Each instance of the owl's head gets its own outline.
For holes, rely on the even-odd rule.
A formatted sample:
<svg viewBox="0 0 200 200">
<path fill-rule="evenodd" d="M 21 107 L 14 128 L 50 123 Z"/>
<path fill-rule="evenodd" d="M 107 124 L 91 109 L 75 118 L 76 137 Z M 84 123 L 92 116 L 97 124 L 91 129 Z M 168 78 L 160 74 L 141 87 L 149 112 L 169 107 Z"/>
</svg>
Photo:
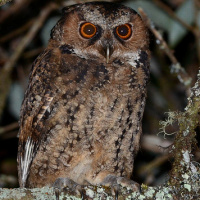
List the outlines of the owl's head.
<svg viewBox="0 0 200 200">
<path fill-rule="evenodd" d="M 51 32 L 51 40 L 55 40 L 62 47 L 65 52 L 74 53 L 78 56 L 88 59 L 101 59 L 101 62 L 106 63 L 111 63 L 118 59 L 127 60 L 134 56 L 138 56 L 138 52 L 144 52 L 148 51 L 148 32 L 140 16 L 132 9 L 122 5 L 113 3 L 103 2 L 90 2 L 92 3 L 78 4 L 63 9 L 63 16 Z"/>
</svg>

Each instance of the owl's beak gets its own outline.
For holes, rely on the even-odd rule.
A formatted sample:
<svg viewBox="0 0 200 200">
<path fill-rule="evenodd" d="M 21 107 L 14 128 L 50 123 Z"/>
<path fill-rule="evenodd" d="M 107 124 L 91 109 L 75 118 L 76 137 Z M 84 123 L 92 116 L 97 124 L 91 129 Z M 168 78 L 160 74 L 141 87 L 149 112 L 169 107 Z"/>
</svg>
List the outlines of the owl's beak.
<svg viewBox="0 0 200 200">
<path fill-rule="evenodd" d="M 110 50 L 109 46 L 107 46 L 106 53 L 106 63 L 108 64 L 109 63 L 110 55 Z"/>
<path fill-rule="evenodd" d="M 110 60 L 110 58 L 113 52 L 113 47 L 109 42 L 106 46 L 104 52 L 105 50 L 106 63 L 108 64 Z"/>
<path fill-rule="evenodd" d="M 106 63 L 108 64 L 110 60 L 110 58 L 113 53 L 113 46 L 109 44 L 106 46 Z"/>
<path fill-rule="evenodd" d="M 112 41 L 109 39 L 104 39 L 102 43 L 102 48 L 100 52 L 106 59 L 106 63 L 108 64 L 110 60 L 110 58 L 113 52 L 113 48 Z"/>
</svg>

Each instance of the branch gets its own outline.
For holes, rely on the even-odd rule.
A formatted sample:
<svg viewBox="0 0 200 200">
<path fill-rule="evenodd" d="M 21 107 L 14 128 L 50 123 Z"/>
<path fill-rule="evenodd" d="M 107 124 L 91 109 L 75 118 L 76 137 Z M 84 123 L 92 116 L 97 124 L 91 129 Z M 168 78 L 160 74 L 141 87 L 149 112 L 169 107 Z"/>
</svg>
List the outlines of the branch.
<svg viewBox="0 0 200 200">
<path fill-rule="evenodd" d="M 144 9 L 140 8 L 138 9 L 141 15 L 147 26 L 157 39 L 157 43 L 159 44 L 161 48 L 166 54 L 168 56 L 172 63 L 171 70 L 171 72 L 176 74 L 180 82 L 188 89 L 189 89 L 192 81 L 192 79 L 187 73 L 185 70 L 178 61 L 174 55 L 172 51 L 169 47 L 166 42 L 163 38 L 161 34 L 156 30 L 154 25 L 152 21 L 148 18 L 146 14 L 143 10 Z"/>
<path fill-rule="evenodd" d="M 188 104 L 184 112 L 168 112 L 168 118 L 164 124 L 163 122 L 163 130 L 165 130 L 165 126 L 173 123 L 178 122 L 179 130 L 175 135 L 175 140 L 172 146 L 170 155 L 174 157 L 174 161 L 172 165 L 172 169 L 170 174 L 169 185 L 176 189 L 175 195 L 176 199 L 192 199 L 196 198 L 199 199 L 200 193 L 200 183 L 199 179 L 200 175 L 200 166 L 194 162 L 194 151 L 197 143 L 196 138 L 196 129 L 200 123 L 199 118 L 200 120 L 200 69 L 197 77 L 197 81 L 191 91 L 190 97 L 188 99 Z M 177 74 L 179 81 L 183 83 L 190 90 L 191 79 L 185 70 L 181 66 L 163 38 L 159 32 L 155 28 L 153 24 L 147 16 L 142 9 L 139 9 L 141 15 L 149 28 L 155 36 L 160 44 L 162 48 L 169 58 L 173 64 L 173 72 Z"/>
<path fill-rule="evenodd" d="M 193 34 L 195 37 L 197 48 L 197 56 L 199 64 L 200 62 L 200 31 L 198 26 L 199 16 L 199 12 L 200 8 L 199 3 L 200 5 L 199 0 L 193 0 L 194 4 L 195 14 L 195 22 L 194 26 L 192 26 L 183 21 L 182 19 L 178 17 L 174 11 L 168 6 L 166 4 L 159 0 L 154 0 L 152 1 L 156 4 L 167 13 L 180 24 Z"/>
<path fill-rule="evenodd" d="M 18 122 L 15 122 L 13 123 L 3 127 L 0 126 L 0 135 L 13 130 L 19 128 L 19 126 Z"/>
<path fill-rule="evenodd" d="M 22 53 L 29 43 L 31 42 L 38 31 L 42 26 L 48 16 L 51 12 L 57 8 L 56 4 L 52 3 L 49 3 L 46 8 L 44 8 L 41 12 L 39 16 L 35 21 L 35 22 L 29 31 L 21 41 L 20 41 L 18 46 L 17 46 L 15 51 L 3 67 L 0 71 L 0 100 L 1 98 L 0 105 L 0 117 L 3 110 L 6 98 L 11 84 L 10 75 L 14 66 L 15 66 Z"/>
<path fill-rule="evenodd" d="M 195 30 L 193 26 L 191 26 L 185 22 L 180 18 L 176 15 L 176 14 L 171 8 L 161 1 L 159 0 L 154 0 L 152 1 L 156 3 L 154 4 L 156 4 L 163 10 L 167 13 L 170 15 L 168 16 L 170 16 L 178 22 L 184 27 L 188 30 L 192 32 L 194 34 L 195 34 Z"/>
<path fill-rule="evenodd" d="M 28 6 L 28 4 L 32 1 L 28 0 L 29 1 L 25 0 L 20 0 L 22 1 L 14 1 L 14 3 L 9 7 L 8 11 L 2 10 L 0 12 L 0 23 L 4 22 L 5 20 L 11 16 L 13 16 L 23 8 L 27 6 Z M 3 5 L 8 2 L 12 0 L 0 0 L 0 5 Z"/>
<path fill-rule="evenodd" d="M 54 193 L 53 188 L 43 187 L 45 188 L 23 189 L 19 188 L 15 189 L 0 189 L 0 199 L 3 200 L 7 200 L 16 199 L 24 200 L 26 199 L 33 200 L 37 199 L 38 200 L 42 199 L 55 200 L 56 198 Z M 164 187 L 158 186 L 160 187 L 148 187 L 144 185 L 142 185 L 142 189 L 141 193 L 136 192 L 132 192 L 127 188 L 120 188 L 121 192 L 119 194 L 118 199 L 121 200 L 127 199 L 128 200 L 134 199 L 135 200 L 143 199 L 148 200 L 154 199 L 154 197 L 157 197 L 157 199 L 172 199 L 173 194 L 174 192 L 172 188 L 163 186 Z M 96 199 L 107 199 L 114 200 L 114 198 L 111 193 L 111 189 L 109 187 L 103 186 L 86 186 L 83 188 L 84 198 L 85 199 L 91 200 Z M 82 200 L 81 196 L 72 194 L 69 189 L 66 189 L 66 193 L 62 192 L 60 197 L 59 199 L 71 200 L 75 199 L 78 200 Z"/>
<path fill-rule="evenodd" d="M 186 108 L 185 107 L 185 112 L 180 113 L 176 113 L 174 120 L 174 121 L 178 121 L 179 127 L 179 131 L 176 135 L 175 141 L 173 147 L 173 152 L 175 160 L 174 161 L 171 173 L 170 183 L 176 187 L 181 186 L 183 182 L 187 182 L 189 184 L 193 187 L 193 184 L 199 184 L 199 180 L 198 176 L 200 176 L 200 171 L 199 166 L 194 164 L 193 159 L 194 155 L 193 154 L 195 147 L 197 143 L 196 138 L 196 133 L 195 129 L 199 126 L 200 112 L 200 69 L 199 72 L 197 76 L 197 81 L 194 86 L 191 90 L 191 94 L 189 98 L 188 99 L 188 104 Z"/>
</svg>

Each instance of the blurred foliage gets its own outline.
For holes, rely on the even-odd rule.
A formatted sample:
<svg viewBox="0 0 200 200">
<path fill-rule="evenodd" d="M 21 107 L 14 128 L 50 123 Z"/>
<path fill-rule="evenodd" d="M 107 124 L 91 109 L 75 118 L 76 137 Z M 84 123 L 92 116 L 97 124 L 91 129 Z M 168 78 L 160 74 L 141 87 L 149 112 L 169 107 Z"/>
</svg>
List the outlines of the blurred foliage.
<svg viewBox="0 0 200 200">
<path fill-rule="evenodd" d="M 16 123 L 19 119 L 20 107 L 27 84 L 28 77 L 31 66 L 36 57 L 40 54 L 47 44 L 51 29 L 55 24 L 61 15 L 61 7 L 86 1 L 77 0 L 61 1 L 63 0 L 52 1 L 42 0 L 44 1 L 34 0 L 13 0 L 0 7 L 0 105 L 0 174 L 12 175 L 17 178 L 16 166 L 17 144 L 17 134 L 18 130 Z M 171 48 L 173 48 L 174 54 L 182 65 L 192 78 L 194 84 L 200 63 L 199 46 L 199 35 L 195 34 L 195 30 L 199 29 L 200 23 L 199 0 L 131 0 L 127 1 L 117 1 L 137 10 L 141 6 L 157 27 Z M 143 130 L 144 134 L 155 135 L 159 132 L 159 121 L 165 119 L 165 112 L 172 110 L 176 110 L 183 111 L 186 104 L 189 92 L 178 80 L 176 76 L 170 73 L 171 62 L 157 42 L 158 42 L 150 32 L 151 68 L 151 79 L 148 88 L 148 97 L 143 122 Z M 153 185 L 160 184 L 166 181 L 168 177 L 167 173 L 171 167 L 170 162 L 166 160 L 153 168 L 147 173 L 139 173 L 139 169 L 161 156 L 165 149 L 162 149 L 159 153 L 141 148 L 136 160 L 134 177 L 140 184 L 142 182 Z M 41 26 L 32 37 L 27 37 L 27 42 L 19 54 L 17 54 L 23 39 L 27 36 L 32 26 L 36 24 L 41 13 L 44 9 L 48 9 L 50 2 L 58 3 L 58 8 L 50 10 Z M 176 125 L 172 125 L 166 130 L 170 133 L 176 131 Z M 189 27 L 181 25 L 173 14 L 184 23 L 186 23 Z M 173 141 L 173 135 L 166 138 Z M 7 186 L 1 182 L 0 186 Z M 9 70 L 6 70 L 9 62 Z M 158 137 L 164 137 L 160 133 Z M 13 65 L 10 60 L 14 59 Z M 18 57 L 14 58 L 15 53 Z"/>
<path fill-rule="evenodd" d="M 175 48 L 181 40 L 185 37 L 187 33 L 187 29 L 171 17 L 165 12 L 163 12 L 163 9 L 159 7 L 151 1 L 147 0 L 138 0 L 136 1 L 127 1 L 126 5 L 133 8 L 134 8 L 136 11 L 138 7 L 142 7 L 144 10 L 155 24 L 164 30 L 168 37 L 168 44 L 173 48 Z M 179 7 L 178 6 L 174 12 L 178 17 L 186 23 L 190 25 L 194 23 L 195 19 L 194 11 L 194 1 L 192 0 L 186 0 Z"/>
</svg>

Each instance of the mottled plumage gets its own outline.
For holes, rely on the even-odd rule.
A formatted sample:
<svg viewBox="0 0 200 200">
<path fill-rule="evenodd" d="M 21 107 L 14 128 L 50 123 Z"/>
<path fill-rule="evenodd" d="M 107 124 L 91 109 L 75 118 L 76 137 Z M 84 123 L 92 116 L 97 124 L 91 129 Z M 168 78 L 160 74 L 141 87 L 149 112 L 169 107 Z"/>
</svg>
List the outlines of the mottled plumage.
<svg viewBox="0 0 200 200">
<path fill-rule="evenodd" d="M 149 63 L 148 34 L 145 26 L 140 17 L 134 10 L 118 4 L 98 2 L 94 3 L 78 4 L 64 9 L 63 16 L 51 32 L 51 38 L 47 48 L 36 60 L 33 65 L 27 89 L 21 111 L 19 141 L 18 166 L 20 187 L 41 187 L 47 185 L 51 186 L 58 178 L 69 178 L 79 184 L 101 184 L 108 175 L 130 178 L 133 170 L 134 159 L 138 150 L 140 137 L 142 131 L 141 124 L 146 97 L 146 87 L 149 77 Z M 85 25 L 86 31 L 82 25 L 88 21 L 90 26 Z M 86 38 L 92 32 L 96 33 L 90 38 Z M 87 34 L 81 33 L 81 26 Z M 119 31 L 123 39 L 117 35 Z M 126 33 L 131 35 L 126 38 Z"/>
</svg>

